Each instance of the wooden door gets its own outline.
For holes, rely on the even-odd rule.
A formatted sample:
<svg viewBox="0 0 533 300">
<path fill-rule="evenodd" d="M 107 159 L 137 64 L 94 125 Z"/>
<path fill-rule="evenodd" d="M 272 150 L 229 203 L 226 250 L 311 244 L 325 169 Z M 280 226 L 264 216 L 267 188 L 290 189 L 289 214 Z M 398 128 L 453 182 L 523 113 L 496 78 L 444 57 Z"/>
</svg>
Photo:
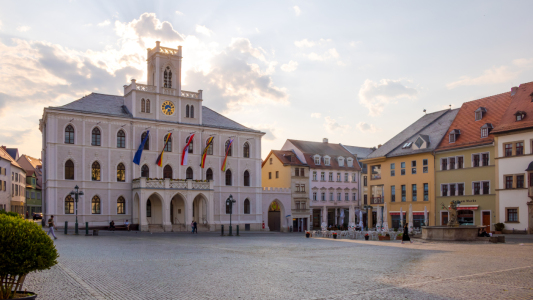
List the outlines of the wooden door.
<svg viewBox="0 0 533 300">
<path fill-rule="evenodd" d="M 482 217 L 482 225 L 486 227 L 486 232 L 490 232 L 490 226 L 491 222 L 490 217 L 490 212 L 486 211 L 484 211 Z"/>
<path fill-rule="evenodd" d="M 280 211 L 269 211 L 268 214 L 268 224 L 270 231 L 280 231 L 281 215 Z"/>
<path fill-rule="evenodd" d="M 441 224 L 442 226 L 446 226 L 448 223 L 448 212 L 442 212 L 441 215 Z"/>
</svg>

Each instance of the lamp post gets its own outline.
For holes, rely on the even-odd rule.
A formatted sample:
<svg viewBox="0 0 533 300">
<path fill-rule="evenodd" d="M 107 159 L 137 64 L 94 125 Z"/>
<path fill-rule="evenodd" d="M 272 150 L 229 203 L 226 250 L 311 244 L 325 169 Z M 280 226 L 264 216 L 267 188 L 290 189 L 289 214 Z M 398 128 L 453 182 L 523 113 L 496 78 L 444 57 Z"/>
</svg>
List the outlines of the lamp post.
<svg viewBox="0 0 533 300">
<path fill-rule="evenodd" d="M 230 221 L 229 232 L 228 236 L 233 236 L 232 233 L 232 221 L 231 223 L 232 209 L 233 203 L 237 202 L 233 199 L 233 198 L 231 194 L 230 195 L 226 201 L 226 206 L 229 206 L 230 214 Z"/>
<path fill-rule="evenodd" d="M 74 196 L 75 200 L 75 211 L 76 215 L 75 228 L 75 234 L 78 235 L 78 221 L 77 214 L 78 202 L 79 196 L 80 196 L 84 195 L 83 191 L 79 191 L 79 188 L 76 184 L 75 189 L 76 190 L 71 191 L 69 195 Z"/>
<path fill-rule="evenodd" d="M 366 230 L 368 231 L 369 215 L 369 211 L 368 213 L 369 208 L 371 210 L 374 208 L 370 205 L 364 205 L 364 208 L 367 212 L 367 223 Z"/>
</svg>

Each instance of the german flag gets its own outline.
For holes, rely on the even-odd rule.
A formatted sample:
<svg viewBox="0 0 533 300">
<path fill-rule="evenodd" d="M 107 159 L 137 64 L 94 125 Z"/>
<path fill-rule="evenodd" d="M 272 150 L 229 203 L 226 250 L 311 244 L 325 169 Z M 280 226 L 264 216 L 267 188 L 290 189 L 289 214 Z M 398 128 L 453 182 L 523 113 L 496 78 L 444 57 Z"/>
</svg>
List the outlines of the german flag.
<svg viewBox="0 0 533 300">
<path fill-rule="evenodd" d="M 207 154 L 207 152 L 209 148 L 212 144 L 214 139 L 214 137 L 209 137 L 206 143 L 206 146 L 202 154 L 201 164 L 201 168 L 205 168 L 205 162 Z"/>
<path fill-rule="evenodd" d="M 165 150 L 165 149 L 170 141 L 171 141 L 171 137 L 172 133 L 168 133 L 165 138 L 165 142 L 164 147 L 161 153 L 158 157 L 156 163 L 159 167 L 162 167 L 162 163 L 163 157 Z"/>
</svg>

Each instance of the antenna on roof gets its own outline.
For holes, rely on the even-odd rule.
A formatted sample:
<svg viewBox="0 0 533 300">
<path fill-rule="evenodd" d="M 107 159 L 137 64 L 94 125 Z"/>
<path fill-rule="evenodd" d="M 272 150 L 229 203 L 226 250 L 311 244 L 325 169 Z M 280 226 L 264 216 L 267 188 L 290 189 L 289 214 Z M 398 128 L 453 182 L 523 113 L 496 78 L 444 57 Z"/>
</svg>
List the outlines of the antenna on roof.
<svg viewBox="0 0 533 300">
<path fill-rule="evenodd" d="M 426 114 L 426 109 L 423 110 L 424 114 Z"/>
<path fill-rule="evenodd" d="M 449 108 L 451 110 L 452 105 L 450 103 Z"/>
</svg>

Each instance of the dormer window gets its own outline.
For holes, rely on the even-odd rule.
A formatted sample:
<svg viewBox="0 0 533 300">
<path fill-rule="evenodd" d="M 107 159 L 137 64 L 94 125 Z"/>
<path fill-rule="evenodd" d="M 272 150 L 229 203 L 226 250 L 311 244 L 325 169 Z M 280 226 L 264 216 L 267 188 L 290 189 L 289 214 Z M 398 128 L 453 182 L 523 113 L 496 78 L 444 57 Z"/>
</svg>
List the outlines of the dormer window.
<svg viewBox="0 0 533 300">
<path fill-rule="evenodd" d="M 316 165 L 320 165 L 320 157 L 319 155 L 315 155 L 314 158 L 314 164 Z"/>
<path fill-rule="evenodd" d="M 515 113 L 516 121 L 521 121 L 525 118 L 526 114 L 526 112 L 524 111 L 518 111 Z"/>
<path fill-rule="evenodd" d="M 331 165 L 330 164 L 330 158 L 331 157 L 328 156 L 324 157 L 324 164 L 327 166 Z"/>
<path fill-rule="evenodd" d="M 411 147 L 413 143 L 414 142 L 407 142 L 409 143 L 405 143 L 402 147 L 402 149 L 407 149 Z"/>
<path fill-rule="evenodd" d="M 352 158 L 348 158 L 347 161 L 347 166 L 349 167 L 353 167 L 353 159 Z"/>
<path fill-rule="evenodd" d="M 344 165 L 344 158 L 342 157 L 338 157 L 338 163 L 340 167 L 343 167 Z"/>
<path fill-rule="evenodd" d="M 478 121 L 482 119 L 484 115 L 487 111 L 487 109 L 483 107 L 479 107 L 475 112 L 475 120 Z"/>
<path fill-rule="evenodd" d="M 493 128 L 493 125 L 490 123 L 485 123 L 481 128 L 481 138 L 487 138 L 490 132 Z"/>
<path fill-rule="evenodd" d="M 459 134 L 460 136 L 460 130 L 456 129 L 453 129 L 449 134 L 449 143 L 453 143 L 457 140 L 458 136 Z"/>
</svg>

